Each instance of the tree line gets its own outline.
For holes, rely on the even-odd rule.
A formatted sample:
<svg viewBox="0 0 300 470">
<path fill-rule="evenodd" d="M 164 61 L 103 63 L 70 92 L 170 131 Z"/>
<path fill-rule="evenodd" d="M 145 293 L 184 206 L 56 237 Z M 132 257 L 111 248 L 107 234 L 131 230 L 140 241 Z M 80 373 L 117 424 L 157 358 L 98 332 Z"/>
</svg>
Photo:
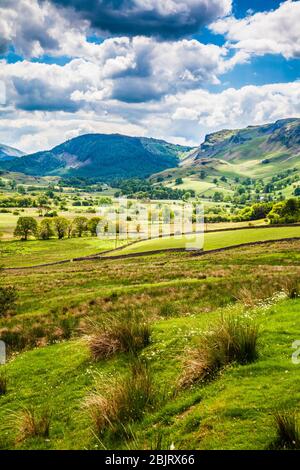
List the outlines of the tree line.
<svg viewBox="0 0 300 470">
<path fill-rule="evenodd" d="M 300 198 L 290 198 L 290 199 L 274 203 L 267 202 L 259 203 L 253 205 L 245 208 L 240 211 L 234 221 L 248 221 L 264 219 L 268 219 L 270 223 L 274 225 L 279 224 L 290 224 L 300 222 Z"/>
<path fill-rule="evenodd" d="M 20 238 L 24 241 L 28 240 L 29 237 L 34 237 L 43 240 L 47 240 L 56 236 L 59 239 L 77 237 L 81 237 L 88 233 L 93 236 L 97 236 L 97 228 L 101 220 L 101 217 L 95 217 L 88 219 L 82 216 L 75 217 L 74 219 L 68 219 L 63 217 L 45 218 L 38 223 L 36 219 L 28 216 L 18 218 L 17 224 L 14 232 L 14 236 Z"/>
</svg>

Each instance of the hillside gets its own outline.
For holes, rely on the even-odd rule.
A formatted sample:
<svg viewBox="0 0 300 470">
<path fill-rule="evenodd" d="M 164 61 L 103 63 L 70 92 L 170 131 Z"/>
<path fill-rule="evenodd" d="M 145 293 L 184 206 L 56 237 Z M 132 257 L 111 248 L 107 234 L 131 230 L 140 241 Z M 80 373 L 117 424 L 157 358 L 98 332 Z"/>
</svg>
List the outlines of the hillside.
<svg viewBox="0 0 300 470">
<path fill-rule="evenodd" d="M 14 148 L 1 144 L 0 145 L 0 161 L 9 161 L 13 160 L 17 157 L 21 157 L 25 155 L 24 153 Z"/>
<path fill-rule="evenodd" d="M 300 119 L 287 119 L 260 126 L 251 126 L 244 129 L 232 130 L 223 130 L 206 136 L 205 140 L 201 146 L 181 160 L 180 166 L 170 171 L 164 171 L 159 177 L 164 179 L 166 185 L 176 186 L 175 181 L 179 178 L 183 178 L 183 189 L 194 189 L 201 194 L 211 195 L 213 191 L 223 191 L 225 195 L 235 190 L 235 182 L 240 179 L 251 178 L 252 180 L 269 182 L 273 177 L 292 169 L 295 176 L 300 174 Z M 292 195 L 292 187 L 286 189 L 286 195 Z M 154 181 L 159 175 L 153 175 Z M 285 180 L 282 185 L 287 188 Z M 216 177 L 219 181 L 216 185 Z"/>
<path fill-rule="evenodd" d="M 167 168 L 176 167 L 179 163 L 180 158 L 189 148 L 175 145 L 159 140 L 144 138 L 129 137 L 120 135 L 89 134 L 81 136 L 70 140 L 48 151 L 35 153 L 2 165 L 9 170 L 37 176 L 60 175 L 91 177 L 97 177 L 106 181 L 116 178 L 147 177 L 154 173 L 159 172 Z"/>
<path fill-rule="evenodd" d="M 278 121 L 274 123 L 261 126 L 252 126 L 239 130 L 226 130 L 208 135 L 199 149 L 193 156 L 192 160 L 183 162 L 184 165 L 205 165 L 208 159 L 217 159 L 218 163 L 227 166 L 228 171 L 259 177 L 270 176 L 275 170 L 291 168 L 297 166 L 300 168 L 300 119 L 287 119 Z"/>
</svg>

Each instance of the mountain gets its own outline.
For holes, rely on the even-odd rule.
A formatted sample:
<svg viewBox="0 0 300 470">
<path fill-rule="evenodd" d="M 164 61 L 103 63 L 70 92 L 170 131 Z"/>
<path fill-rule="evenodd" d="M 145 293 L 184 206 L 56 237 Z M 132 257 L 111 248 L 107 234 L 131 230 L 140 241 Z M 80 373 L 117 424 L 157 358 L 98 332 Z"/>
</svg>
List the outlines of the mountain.
<svg viewBox="0 0 300 470">
<path fill-rule="evenodd" d="M 7 161 L 11 161 L 17 158 L 21 157 L 25 155 L 24 153 L 14 148 L 1 144 L 0 145 L 0 162 Z"/>
<path fill-rule="evenodd" d="M 200 196 L 212 197 L 216 191 L 222 192 L 224 196 L 232 196 L 240 181 L 249 179 L 258 181 L 263 180 L 266 185 L 277 177 L 276 191 L 283 191 L 284 196 L 291 196 L 294 192 L 295 186 L 300 179 L 300 119 L 293 118 L 259 126 L 250 126 L 244 129 L 230 130 L 226 129 L 207 135 L 202 145 L 186 154 L 177 168 L 169 169 L 150 177 L 150 181 L 154 183 L 163 181 L 165 185 L 178 189 L 195 190 Z"/>
<path fill-rule="evenodd" d="M 42 176 L 54 175 L 67 176 L 97 177 L 105 182 L 116 178 L 147 177 L 164 169 L 178 166 L 180 159 L 190 148 L 172 144 L 159 140 L 145 138 L 131 137 L 116 134 L 112 135 L 98 134 L 88 134 L 70 140 L 48 151 L 44 151 L 22 157 L 9 162 L 2 163 L 1 166 L 10 171 L 16 171 L 31 175 Z"/>
<path fill-rule="evenodd" d="M 198 150 L 190 156 L 182 161 L 182 166 L 205 166 L 211 164 L 216 164 L 216 168 L 222 166 L 225 172 L 234 173 L 245 176 L 256 177 L 268 177 L 278 171 L 296 167 L 300 169 L 300 119 L 290 119 L 280 120 L 274 123 L 258 126 L 250 126 L 244 129 L 234 130 L 223 130 L 206 136 L 205 140 Z"/>
</svg>

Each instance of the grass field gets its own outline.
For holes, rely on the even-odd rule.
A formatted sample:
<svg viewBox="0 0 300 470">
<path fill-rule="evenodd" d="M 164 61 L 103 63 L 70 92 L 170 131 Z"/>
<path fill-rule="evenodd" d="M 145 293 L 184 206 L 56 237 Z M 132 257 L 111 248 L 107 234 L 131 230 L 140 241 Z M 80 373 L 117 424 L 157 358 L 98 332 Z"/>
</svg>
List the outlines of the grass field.
<svg viewBox="0 0 300 470">
<path fill-rule="evenodd" d="M 116 242 L 109 240 L 101 240 L 96 237 L 85 237 L 81 238 L 74 238 L 61 240 L 55 239 L 41 241 L 39 240 L 32 240 L 25 242 L 20 241 L 0 242 L 0 255 L 1 265 L 8 267 L 23 267 L 60 261 L 67 260 L 77 257 L 88 256 L 108 250 L 114 249 Z"/>
<path fill-rule="evenodd" d="M 289 238 L 300 237 L 300 227 L 272 227 L 268 228 L 248 229 L 209 233 L 205 233 L 204 246 L 204 250 L 210 250 L 247 243 L 257 242 L 267 240 L 274 240 L 284 238 Z M 176 248 L 185 248 L 187 243 L 192 243 L 194 239 L 190 235 L 188 238 L 184 237 L 178 239 L 174 237 L 149 240 L 139 242 L 116 253 L 117 254 L 126 254 Z"/>
<path fill-rule="evenodd" d="M 21 269 L 6 273 L 1 282 L 7 285 L 16 285 L 19 295 L 15 314 L 0 320 L 0 337 L 6 338 L 10 351 L 19 351 L 19 355 L 13 355 L 4 369 L 7 376 L 7 392 L 0 397 L 0 448 L 5 449 L 142 449 L 170 448 L 171 444 L 177 449 L 267 449 L 276 438 L 272 413 L 278 408 L 299 411 L 300 389 L 299 366 L 292 363 L 292 343 L 300 338 L 299 314 L 300 298 L 289 299 L 290 286 L 300 281 L 300 240 L 230 250 L 226 253 L 208 254 L 200 258 L 186 253 L 161 254 L 143 258 L 105 261 L 89 261 L 26 271 Z M 95 362 L 91 358 L 81 328 L 87 318 L 104 318 L 108 315 L 123 315 L 129 310 L 141 313 L 151 322 L 151 343 L 139 355 L 149 362 L 157 398 L 154 405 L 137 420 L 131 421 L 123 435 L 108 430 L 97 436 L 93 431 L 91 419 L 82 402 L 100 379 L 103 389 L 113 380 L 126 376 L 131 359 L 127 353 L 121 353 L 112 358 Z M 212 382 L 181 390 L 176 388 L 190 348 L 194 348 L 200 334 L 224 314 L 248 315 L 260 325 L 259 358 L 254 364 L 228 366 Z M 47 409 L 51 413 L 50 436 L 19 438 L 23 428 L 19 421 L 24 408 L 34 410 L 38 414 Z"/>
</svg>

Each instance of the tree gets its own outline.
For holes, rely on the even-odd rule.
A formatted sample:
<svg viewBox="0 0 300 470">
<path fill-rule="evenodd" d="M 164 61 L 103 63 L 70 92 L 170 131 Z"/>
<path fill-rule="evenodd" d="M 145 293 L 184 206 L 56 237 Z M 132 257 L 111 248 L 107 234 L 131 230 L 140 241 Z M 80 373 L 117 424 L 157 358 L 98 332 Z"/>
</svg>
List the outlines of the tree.
<svg viewBox="0 0 300 470">
<path fill-rule="evenodd" d="M 87 226 L 87 227 L 90 232 L 92 236 L 97 236 L 97 228 L 99 224 L 102 219 L 99 217 L 93 217 L 88 221 Z"/>
<path fill-rule="evenodd" d="M 76 217 L 73 222 L 74 222 L 74 231 L 77 235 L 78 237 L 82 237 L 83 234 L 86 230 L 87 232 L 87 226 L 88 220 L 86 217 L 78 216 L 80 217 Z"/>
<path fill-rule="evenodd" d="M 32 217 L 19 217 L 16 228 L 14 232 L 15 237 L 21 237 L 22 240 L 27 241 L 27 240 L 30 235 L 35 236 L 37 235 L 38 229 L 38 225 L 36 220 Z"/>
<path fill-rule="evenodd" d="M 298 197 L 299 195 L 300 197 L 300 186 L 296 188 L 294 192 L 294 195 Z"/>
<path fill-rule="evenodd" d="M 224 196 L 223 193 L 219 192 L 215 192 L 213 196 L 213 201 L 216 202 L 221 202 L 224 200 Z"/>
<path fill-rule="evenodd" d="M 177 178 L 175 182 L 176 186 L 181 185 L 183 184 L 183 180 L 180 176 L 179 178 Z"/>
<path fill-rule="evenodd" d="M 47 218 L 46 218 L 42 220 L 39 227 L 39 237 L 44 240 L 48 240 L 49 239 L 54 235 L 53 224 L 51 219 Z"/>
<path fill-rule="evenodd" d="M 67 219 L 63 217 L 56 217 L 53 219 L 53 223 L 55 231 L 59 239 L 63 239 L 64 238 L 66 234 L 68 229 L 69 223 Z"/>
<path fill-rule="evenodd" d="M 26 194 L 26 191 L 24 187 L 25 186 L 19 185 L 17 188 L 18 193 L 24 195 Z"/>
<path fill-rule="evenodd" d="M 300 221 L 300 200 L 295 198 L 284 201 L 279 202 L 274 205 L 272 211 L 268 215 L 271 224 L 283 224 L 296 223 Z"/>
</svg>

